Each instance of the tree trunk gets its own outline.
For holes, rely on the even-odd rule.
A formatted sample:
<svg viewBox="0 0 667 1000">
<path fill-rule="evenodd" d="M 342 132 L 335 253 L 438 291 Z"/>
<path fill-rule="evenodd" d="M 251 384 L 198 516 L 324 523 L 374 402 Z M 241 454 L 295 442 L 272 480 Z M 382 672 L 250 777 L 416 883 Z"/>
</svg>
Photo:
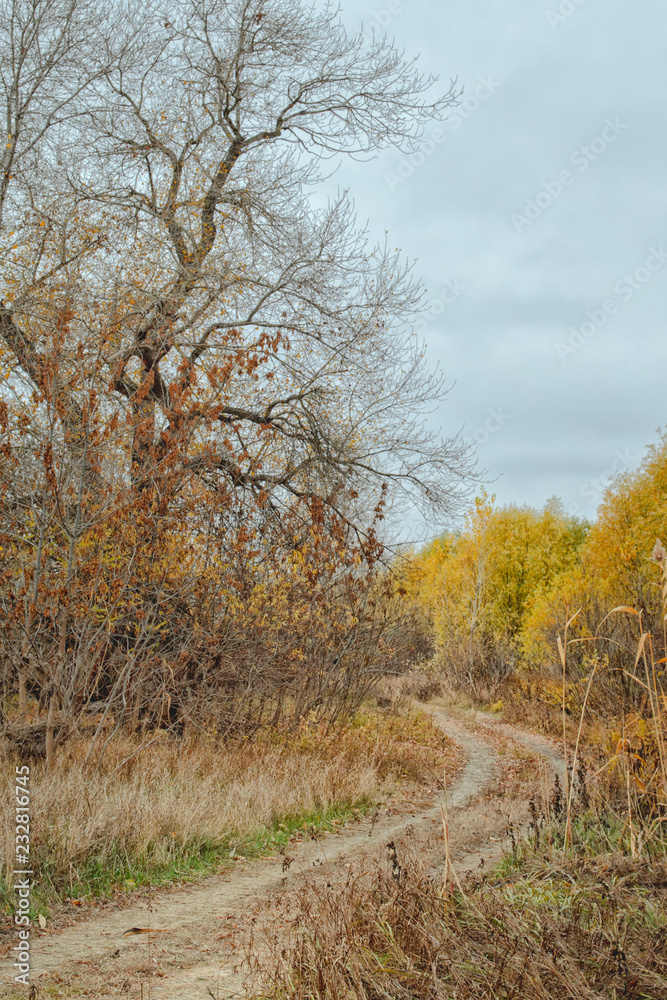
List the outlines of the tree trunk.
<svg viewBox="0 0 667 1000">
<path fill-rule="evenodd" d="M 24 669 L 19 669 L 18 674 L 18 690 L 19 712 L 19 720 L 20 724 L 25 725 L 27 722 L 27 696 L 26 675 Z"/>
<path fill-rule="evenodd" d="M 46 740 L 46 760 L 48 770 L 52 770 L 55 766 L 54 729 L 54 725 L 58 709 L 57 697 L 55 693 L 51 695 L 47 719 Z"/>
</svg>

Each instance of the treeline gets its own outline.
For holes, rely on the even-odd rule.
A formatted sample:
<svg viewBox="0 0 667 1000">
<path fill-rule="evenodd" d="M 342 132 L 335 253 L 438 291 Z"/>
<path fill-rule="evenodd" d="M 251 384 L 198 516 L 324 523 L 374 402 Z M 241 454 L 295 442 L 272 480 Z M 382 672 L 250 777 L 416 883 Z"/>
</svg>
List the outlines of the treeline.
<svg viewBox="0 0 667 1000">
<path fill-rule="evenodd" d="M 444 535 L 414 555 L 406 572 L 407 586 L 420 607 L 427 609 L 437 650 L 432 665 L 454 689 L 467 691 L 475 698 L 490 702 L 503 697 L 508 703 L 527 698 L 557 712 L 562 704 L 562 668 L 557 637 L 565 638 L 565 625 L 573 618 L 568 629 L 566 711 L 576 714 L 582 703 L 588 678 L 594 668 L 597 676 L 587 699 L 591 710 L 609 717 L 646 705 L 648 690 L 633 680 L 638 639 L 648 633 L 659 688 L 665 665 L 658 662 L 667 654 L 662 583 L 665 556 L 657 540 L 667 540 L 667 436 L 657 443 L 649 448 L 639 470 L 619 476 L 608 489 L 593 524 L 568 516 L 559 501 L 551 500 L 542 511 L 513 505 L 499 509 L 487 495 L 477 500 L 460 532 Z"/>
</svg>

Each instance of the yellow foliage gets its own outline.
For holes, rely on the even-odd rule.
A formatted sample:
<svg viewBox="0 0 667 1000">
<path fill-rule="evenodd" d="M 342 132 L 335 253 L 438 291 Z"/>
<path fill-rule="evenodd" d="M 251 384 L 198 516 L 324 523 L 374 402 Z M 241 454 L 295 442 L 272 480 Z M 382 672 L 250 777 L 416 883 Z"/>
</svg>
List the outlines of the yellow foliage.
<svg viewBox="0 0 667 1000">
<path fill-rule="evenodd" d="M 585 562 L 590 578 L 595 579 L 605 595 L 611 600 L 619 603 L 628 602 L 628 596 L 638 601 L 646 596 L 646 589 L 655 592 L 657 577 L 649 560 L 656 538 L 667 536 L 667 433 L 656 444 L 649 446 L 644 460 L 636 473 L 627 473 L 617 479 L 607 491 L 601 506 L 584 555 Z"/>
<path fill-rule="evenodd" d="M 614 606 L 627 605 L 643 611 L 644 628 L 655 628 L 661 619 L 659 576 L 650 558 L 656 538 L 667 538 L 667 436 L 663 436 L 658 443 L 649 447 L 645 459 L 637 471 L 619 476 L 607 490 L 594 523 L 581 549 L 579 562 L 555 578 L 550 586 L 535 593 L 521 635 L 523 655 L 536 667 L 553 657 L 553 646 L 556 634 L 575 611 L 580 610 L 574 633 L 578 638 L 593 635 Z M 637 633 L 636 624 L 625 620 L 608 622 L 605 627 L 606 635 L 612 630 Z"/>
<path fill-rule="evenodd" d="M 433 542 L 414 558 L 407 574 L 407 586 L 422 604 L 428 607 L 438 643 L 443 646 L 452 640 L 476 633 L 497 639 L 514 640 L 521 631 L 526 617 L 537 601 L 565 571 L 573 571 L 587 528 L 582 522 L 566 517 L 559 502 L 552 499 L 541 512 L 527 507 L 510 506 L 499 509 L 495 507 L 494 498 L 483 495 L 476 500 L 466 519 L 463 531 L 458 535 L 450 534 Z"/>
</svg>

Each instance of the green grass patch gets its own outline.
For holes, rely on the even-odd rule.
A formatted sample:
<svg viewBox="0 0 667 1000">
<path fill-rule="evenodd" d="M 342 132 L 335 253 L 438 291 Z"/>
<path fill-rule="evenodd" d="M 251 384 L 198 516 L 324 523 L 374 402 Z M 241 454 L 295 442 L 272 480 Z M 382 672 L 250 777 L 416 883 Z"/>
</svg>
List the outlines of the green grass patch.
<svg viewBox="0 0 667 1000">
<path fill-rule="evenodd" d="M 31 918 L 36 919 L 40 910 L 46 916 L 52 903 L 71 900 L 107 897 L 118 891 L 132 892 L 143 887 L 163 887 L 176 883 L 204 878 L 234 866 L 238 858 L 255 859 L 271 852 L 284 850 L 294 838 L 317 838 L 363 816 L 373 808 L 376 802 L 365 796 L 357 800 L 280 816 L 268 826 L 262 826 L 245 835 L 229 834 L 215 842 L 196 840 L 181 842 L 174 838 L 150 845 L 149 850 L 138 857 L 127 853 L 118 839 L 106 844 L 103 858 L 92 855 L 71 866 L 71 877 L 68 884 L 59 886 L 55 865 L 49 856 L 35 858 L 36 872 L 31 899 L 32 907 Z M 10 884 L 4 878 L 0 883 L 0 899 L 6 913 L 13 914 L 14 899 Z"/>
</svg>

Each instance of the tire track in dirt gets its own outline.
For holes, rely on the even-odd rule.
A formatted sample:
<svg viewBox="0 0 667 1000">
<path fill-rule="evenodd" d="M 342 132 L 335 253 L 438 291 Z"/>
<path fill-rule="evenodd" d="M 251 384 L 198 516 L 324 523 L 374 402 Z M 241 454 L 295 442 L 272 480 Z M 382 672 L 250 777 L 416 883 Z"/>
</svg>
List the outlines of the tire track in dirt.
<svg viewBox="0 0 667 1000">
<path fill-rule="evenodd" d="M 285 891 L 306 875 L 325 881 L 336 867 L 384 850 L 388 841 L 398 840 L 411 830 L 429 834 L 441 820 L 442 796 L 438 796 L 432 806 L 401 817 L 389 816 L 374 823 L 366 819 L 354 828 L 293 847 L 289 870 L 283 871 L 282 859 L 246 862 L 239 868 L 196 885 L 157 892 L 147 902 L 115 912 L 103 912 L 73 926 L 34 940 L 30 981 L 53 996 L 70 996 L 70 990 L 89 990 L 85 995 L 98 997 L 137 996 L 138 976 L 150 976 L 152 1000 L 197 1000 L 201 997 L 231 997 L 242 991 L 242 981 L 235 968 L 233 953 L 220 941 L 230 921 L 248 914 L 275 891 Z M 520 744 L 545 757 L 551 769 L 562 771 L 564 763 L 547 741 L 478 715 L 476 732 L 471 730 L 434 705 L 422 707 L 431 712 L 442 729 L 462 747 L 468 761 L 448 794 L 450 826 L 455 825 L 457 814 L 468 817 L 492 783 L 500 757 L 494 743 Z M 465 832 L 454 864 L 462 872 L 477 866 L 482 855 L 487 860 L 501 851 L 501 844 L 485 845 L 483 851 L 460 849 L 465 843 Z M 24 996 L 18 989 L 7 992 L 13 985 L 12 958 L 0 961 L 1 996 Z M 145 936 L 122 938 L 123 932 L 134 926 L 169 930 L 152 938 L 150 949 Z M 496 734 L 494 740 L 486 740 L 478 729 Z"/>
</svg>

